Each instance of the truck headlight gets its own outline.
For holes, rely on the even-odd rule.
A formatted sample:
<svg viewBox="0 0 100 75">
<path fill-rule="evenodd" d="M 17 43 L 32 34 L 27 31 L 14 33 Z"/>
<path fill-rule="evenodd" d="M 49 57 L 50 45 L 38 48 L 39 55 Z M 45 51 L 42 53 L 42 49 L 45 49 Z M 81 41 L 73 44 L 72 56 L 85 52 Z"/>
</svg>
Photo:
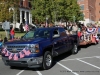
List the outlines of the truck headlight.
<svg viewBox="0 0 100 75">
<path fill-rule="evenodd" d="M 29 47 L 32 53 L 39 53 L 40 52 L 39 47 L 39 45 L 37 44 L 30 44 Z"/>
</svg>

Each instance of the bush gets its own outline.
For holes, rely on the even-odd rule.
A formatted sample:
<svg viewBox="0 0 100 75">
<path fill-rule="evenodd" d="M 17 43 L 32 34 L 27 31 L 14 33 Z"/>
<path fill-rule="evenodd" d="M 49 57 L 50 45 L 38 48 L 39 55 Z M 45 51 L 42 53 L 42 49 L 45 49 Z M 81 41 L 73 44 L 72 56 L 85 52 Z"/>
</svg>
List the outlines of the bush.
<svg viewBox="0 0 100 75">
<path fill-rule="evenodd" d="M 0 30 L 0 31 L 4 31 L 1 27 Z"/>
<path fill-rule="evenodd" d="M 15 28 L 15 31 L 19 31 L 19 29 L 17 28 Z"/>
</svg>

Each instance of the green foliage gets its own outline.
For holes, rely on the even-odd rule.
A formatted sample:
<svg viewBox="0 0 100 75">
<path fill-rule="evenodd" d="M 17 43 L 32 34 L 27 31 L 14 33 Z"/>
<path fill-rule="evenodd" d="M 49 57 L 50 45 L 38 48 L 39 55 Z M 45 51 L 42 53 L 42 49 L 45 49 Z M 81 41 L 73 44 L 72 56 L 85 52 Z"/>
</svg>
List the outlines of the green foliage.
<svg viewBox="0 0 100 75">
<path fill-rule="evenodd" d="M 83 16 L 81 16 L 82 12 L 80 12 L 80 8 L 78 4 L 77 5 L 77 0 L 32 0 L 31 4 L 32 2 L 32 16 L 34 20 L 34 22 L 45 22 L 46 18 L 47 17 L 48 17 L 50 22 L 54 22 L 56 18 L 56 20 L 61 20 L 62 19 L 66 21 L 73 21 L 73 16 L 75 16 L 75 21 L 78 21 L 83 19 Z"/>
<path fill-rule="evenodd" d="M 18 8 L 19 4 L 19 1 L 21 0 L 0 0 L 0 22 L 4 21 L 8 19 L 8 20 L 12 18 L 14 12 L 13 11 L 12 9 L 9 13 L 9 8 L 12 7 L 16 10 L 13 10 L 16 12 Z"/>
</svg>

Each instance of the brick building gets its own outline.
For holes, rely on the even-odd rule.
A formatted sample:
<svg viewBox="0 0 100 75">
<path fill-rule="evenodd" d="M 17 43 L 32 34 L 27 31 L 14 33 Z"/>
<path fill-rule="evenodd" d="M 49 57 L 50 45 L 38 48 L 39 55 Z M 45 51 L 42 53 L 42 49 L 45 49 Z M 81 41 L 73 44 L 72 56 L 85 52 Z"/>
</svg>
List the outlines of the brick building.
<svg viewBox="0 0 100 75">
<path fill-rule="evenodd" d="M 98 21 L 99 23 L 100 19 L 100 0 L 77 0 L 77 1 L 80 6 L 81 11 L 83 12 L 84 18 L 85 21 L 80 21 L 85 24 L 90 23 L 94 23 Z"/>
</svg>

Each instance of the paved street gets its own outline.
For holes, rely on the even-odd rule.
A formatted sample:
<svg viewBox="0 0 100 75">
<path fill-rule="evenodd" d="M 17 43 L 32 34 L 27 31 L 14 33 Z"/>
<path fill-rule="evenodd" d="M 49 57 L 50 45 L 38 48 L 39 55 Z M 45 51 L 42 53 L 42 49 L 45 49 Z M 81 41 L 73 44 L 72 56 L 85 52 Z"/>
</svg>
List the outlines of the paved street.
<svg viewBox="0 0 100 75">
<path fill-rule="evenodd" d="M 94 45 L 87 47 L 79 49 L 81 50 L 77 53 L 79 54 L 73 55 L 69 54 L 71 53 L 66 53 L 55 58 L 54 59 L 53 66 L 52 68 L 48 70 L 44 70 L 44 71 L 40 69 L 36 69 L 22 68 L 15 68 L 11 69 L 9 66 L 5 66 L 0 57 L 0 75 L 100 75 L 100 44 L 97 45 Z"/>
</svg>

